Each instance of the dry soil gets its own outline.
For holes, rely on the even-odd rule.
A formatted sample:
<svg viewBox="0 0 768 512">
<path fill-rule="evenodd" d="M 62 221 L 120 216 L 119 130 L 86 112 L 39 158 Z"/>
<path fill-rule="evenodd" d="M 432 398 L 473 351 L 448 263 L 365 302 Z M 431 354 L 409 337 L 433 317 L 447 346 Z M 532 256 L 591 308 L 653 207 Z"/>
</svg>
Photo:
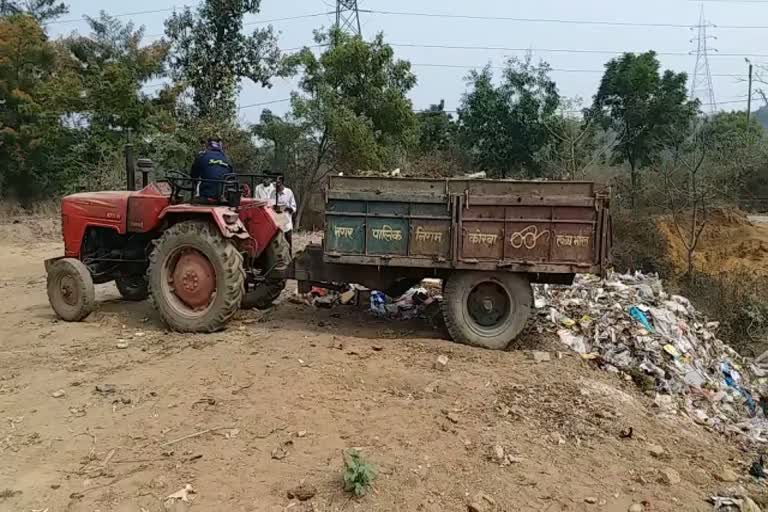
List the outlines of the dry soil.
<svg viewBox="0 0 768 512">
<path fill-rule="evenodd" d="M 648 511 L 711 511 L 705 499 L 725 486 L 714 477 L 726 468 L 734 470 L 752 495 L 761 500 L 760 490 L 745 474 L 753 454 L 740 451 L 728 439 L 708 432 L 679 416 L 666 416 L 632 385 L 569 354 L 536 364 L 526 351 L 495 352 L 457 345 L 422 323 L 388 323 L 370 318 L 361 307 L 318 310 L 284 301 L 268 313 L 242 312 L 225 332 L 208 335 L 183 335 L 166 332 L 148 303 L 123 303 L 112 284 L 97 287 L 99 310 L 82 323 L 58 322 L 47 303 L 43 259 L 61 254 L 53 223 L 37 220 L 0 226 L 0 511 L 306 511 L 465 511 L 471 501 L 486 511 L 626 511 L 631 504 L 644 502 Z M 342 490 L 342 451 L 355 447 L 379 470 L 372 492 L 358 500 Z M 289 499 L 286 492 L 301 482 L 318 490 L 306 503 Z M 191 503 L 164 499 L 189 484 L 196 490 Z M 557 347 L 530 332 L 523 341 L 526 347 Z M 445 370 L 433 367 L 440 354 L 450 358 Z M 507 462 L 494 459 L 500 447 Z M 619 435 L 631 427 L 632 438 Z"/>
</svg>

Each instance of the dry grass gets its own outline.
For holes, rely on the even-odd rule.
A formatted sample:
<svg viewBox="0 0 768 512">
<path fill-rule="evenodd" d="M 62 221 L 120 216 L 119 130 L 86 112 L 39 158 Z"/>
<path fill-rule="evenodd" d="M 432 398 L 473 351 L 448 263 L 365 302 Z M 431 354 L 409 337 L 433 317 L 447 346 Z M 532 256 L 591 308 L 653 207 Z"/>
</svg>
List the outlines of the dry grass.
<svg viewBox="0 0 768 512">
<path fill-rule="evenodd" d="M 53 218 L 58 217 L 60 213 L 60 198 L 37 202 L 24 208 L 20 203 L 13 200 L 6 200 L 0 201 L 0 222 L 2 222 L 22 217 L 27 217 L 44 218 L 48 217 Z"/>
</svg>

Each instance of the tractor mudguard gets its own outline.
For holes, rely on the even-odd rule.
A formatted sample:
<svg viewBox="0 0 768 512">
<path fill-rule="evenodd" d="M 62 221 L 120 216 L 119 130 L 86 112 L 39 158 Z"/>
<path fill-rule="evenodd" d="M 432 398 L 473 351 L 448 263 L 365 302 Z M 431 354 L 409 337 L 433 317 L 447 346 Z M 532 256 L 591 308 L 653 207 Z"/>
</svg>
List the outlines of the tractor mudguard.
<svg viewBox="0 0 768 512">
<path fill-rule="evenodd" d="M 245 226 L 238 216 L 238 213 L 231 208 L 226 206 L 210 206 L 200 205 L 180 204 L 170 206 L 164 209 L 160 214 L 160 220 L 170 217 L 180 216 L 184 218 L 191 216 L 208 216 L 212 219 L 219 229 L 222 235 L 226 238 L 237 238 L 243 240 L 251 238 Z"/>
<path fill-rule="evenodd" d="M 64 256 L 58 256 L 60 257 L 56 257 L 44 260 L 44 267 L 47 275 L 51 266 L 53 264 L 57 261 L 62 259 L 66 257 Z"/>
</svg>

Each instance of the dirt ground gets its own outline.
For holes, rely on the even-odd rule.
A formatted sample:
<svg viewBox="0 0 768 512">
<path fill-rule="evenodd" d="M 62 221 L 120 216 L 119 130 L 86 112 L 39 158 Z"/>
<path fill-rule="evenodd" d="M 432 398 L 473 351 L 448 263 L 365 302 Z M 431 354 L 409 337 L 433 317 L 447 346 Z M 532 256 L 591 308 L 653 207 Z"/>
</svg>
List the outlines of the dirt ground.
<svg viewBox="0 0 768 512">
<path fill-rule="evenodd" d="M 729 440 L 706 431 L 680 416 L 667 417 L 632 385 L 569 354 L 536 364 L 525 351 L 494 352 L 456 345 L 422 323 L 387 323 L 370 318 L 360 307 L 317 310 L 285 301 L 268 313 L 242 312 L 225 332 L 209 335 L 183 335 L 166 332 L 147 303 L 122 303 L 113 285 L 98 286 L 99 310 L 82 323 L 58 322 L 47 304 L 42 260 L 60 254 L 61 244 L 49 236 L 56 229 L 39 221 L 0 226 L 0 511 L 245 511 L 465 511 L 472 500 L 486 511 L 626 511 L 631 504 L 645 502 L 645 511 L 711 511 L 706 498 L 726 486 L 714 477 L 728 467 L 757 500 L 763 497 L 745 472 L 754 454 L 741 452 Z M 379 471 L 372 493 L 354 500 L 341 487 L 342 450 L 356 447 Z M 291 501 L 285 493 L 302 481 L 318 490 L 308 502 Z M 190 484 L 197 491 L 191 504 L 164 498 Z M 556 347 L 530 333 L 517 347 Z M 512 461 L 500 465 L 492 455 L 497 444 Z M 433 367 L 438 355 L 449 356 L 445 370 Z M 619 434 L 632 426 L 633 434 L 629 440 Z M 663 453 L 653 453 L 652 445 L 662 446 Z"/>
<path fill-rule="evenodd" d="M 764 216 L 749 217 L 743 212 L 733 209 L 716 209 L 711 213 L 696 249 L 695 264 L 697 269 L 706 273 L 714 274 L 724 271 L 742 270 L 765 273 L 768 268 L 768 219 Z M 673 267 L 683 273 L 687 267 L 687 250 L 680 236 L 674 228 L 674 224 L 667 219 L 662 219 L 659 223 L 659 227 L 668 244 L 668 258 Z"/>
</svg>

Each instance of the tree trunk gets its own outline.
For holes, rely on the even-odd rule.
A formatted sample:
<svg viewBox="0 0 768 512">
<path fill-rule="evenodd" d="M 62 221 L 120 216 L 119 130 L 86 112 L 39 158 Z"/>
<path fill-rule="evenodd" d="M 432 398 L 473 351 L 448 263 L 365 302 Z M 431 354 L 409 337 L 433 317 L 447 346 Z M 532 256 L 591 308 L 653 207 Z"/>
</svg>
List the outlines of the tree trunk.
<svg viewBox="0 0 768 512">
<path fill-rule="evenodd" d="M 637 183 L 637 176 L 635 160 L 630 158 L 630 188 L 631 186 L 630 195 L 630 206 L 633 210 L 636 205 Z"/>
</svg>

